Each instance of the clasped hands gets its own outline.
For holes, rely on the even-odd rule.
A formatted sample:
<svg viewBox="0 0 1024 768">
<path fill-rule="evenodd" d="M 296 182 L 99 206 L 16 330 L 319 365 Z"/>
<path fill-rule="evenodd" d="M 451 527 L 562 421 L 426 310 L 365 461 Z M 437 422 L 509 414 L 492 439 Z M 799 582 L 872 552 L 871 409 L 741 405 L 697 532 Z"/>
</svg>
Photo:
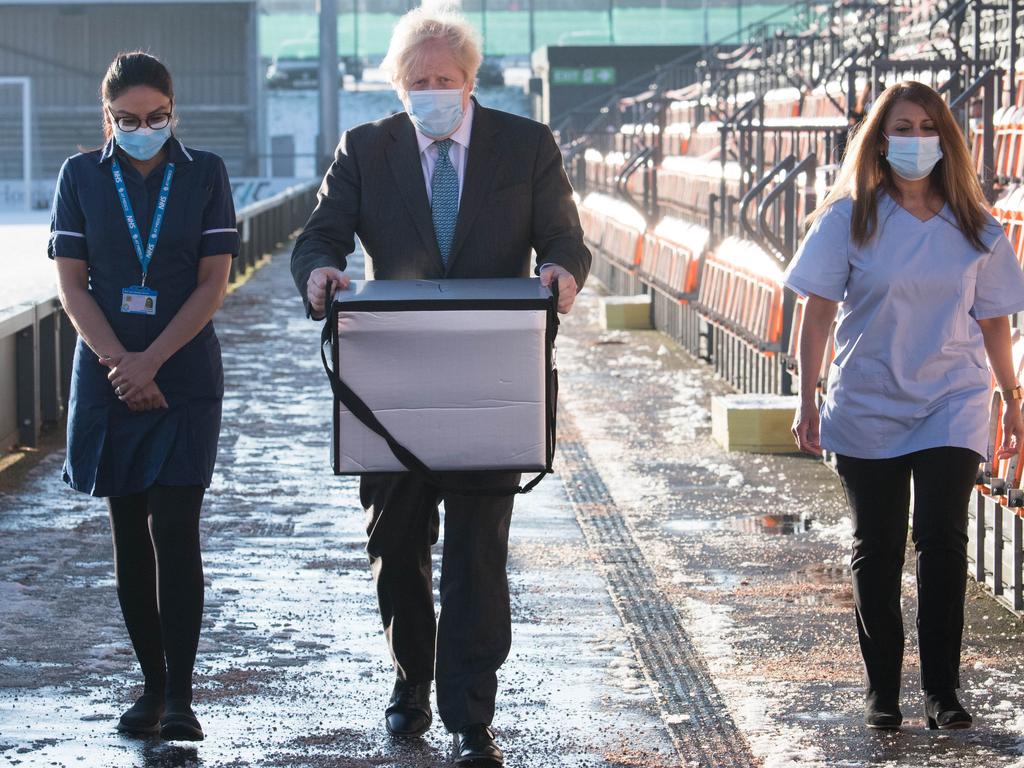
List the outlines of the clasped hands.
<svg viewBox="0 0 1024 768">
<path fill-rule="evenodd" d="M 326 303 L 327 283 L 333 283 L 335 290 L 346 290 L 350 283 L 350 278 L 340 270 L 330 267 L 322 267 L 312 270 L 307 281 L 307 299 L 309 304 L 311 317 L 318 320 L 323 318 L 326 313 Z M 574 277 L 569 271 L 559 265 L 547 264 L 540 271 L 540 282 L 546 288 L 556 281 L 558 290 L 558 312 L 565 315 L 571 310 L 578 292 L 578 287 Z"/>
<path fill-rule="evenodd" d="M 138 412 L 167 408 L 167 402 L 154 380 L 160 365 L 151 353 L 147 351 L 138 353 L 126 352 L 109 356 L 99 356 L 99 362 L 110 369 L 107 377 L 113 388 L 116 395 L 131 411 Z"/>
</svg>

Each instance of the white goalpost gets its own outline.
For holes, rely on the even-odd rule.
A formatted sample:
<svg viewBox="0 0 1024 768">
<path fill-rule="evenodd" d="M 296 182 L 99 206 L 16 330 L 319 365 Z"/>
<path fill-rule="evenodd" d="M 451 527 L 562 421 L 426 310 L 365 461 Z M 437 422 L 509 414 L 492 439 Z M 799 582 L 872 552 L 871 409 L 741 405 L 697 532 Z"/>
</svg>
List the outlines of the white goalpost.
<svg viewBox="0 0 1024 768">
<path fill-rule="evenodd" d="M 0 86 L 20 86 L 22 97 L 22 141 L 24 196 L 25 210 L 32 210 L 32 189 L 33 185 L 32 168 L 33 147 L 31 83 L 31 79 L 27 77 L 0 77 Z"/>
</svg>

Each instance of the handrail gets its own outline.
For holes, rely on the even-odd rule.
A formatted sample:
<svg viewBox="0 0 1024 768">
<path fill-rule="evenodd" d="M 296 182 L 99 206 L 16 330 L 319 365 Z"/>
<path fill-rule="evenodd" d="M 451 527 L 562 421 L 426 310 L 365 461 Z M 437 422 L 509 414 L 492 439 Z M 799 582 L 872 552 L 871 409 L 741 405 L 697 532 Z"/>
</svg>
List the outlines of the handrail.
<svg viewBox="0 0 1024 768">
<path fill-rule="evenodd" d="M 983 113 L 981 117 L 982 133 L 982 175 L 981 184 L 986 197 L 991 203 L 994 198 L 995 130 L 993 122 L 996 103 L 1000 97 L 997 79 L 1005 72 L 1001 68 L 989 66 L 950 103 L 951 111 L 959 112 L 967 106 L 968 100 L 980 90 L 982 94 Z"/>
<path fill-rule="evenodd" d="M 951 29 L 953 25 L 952 17 L 960 11 L 966 16 L 968 7 L 974 0 L 960 0 L 951 4 L 937 15 L 929 26 L 929 44 L 941 60 L 947 58 L 936 44 L 934 37 L 935 31 L 940 22 L 945 21 Z M 955 35 L 946 35 L 954 44 L 958 59 L 966 54 L 960 41 L 959 25 Z"/>
<path fill-rule="evenodd" d="M 615 189 L 619 196 L 631 204 L 635 208 L 642 210 L 645 219 L 649 218 L 650 213 L 645 206 L 639 205 L 627 188 L 628 179 L 645 164 L 654 152 L 653 147 L 644 146 L 629 160 L 615 179 Z"/>
<path fill-rule="evenodd" d="M 795 155 L 789 154 L 760 179 L 744 194 L 739 203 L 739 219 L 741 232 L 745 234 L 752 240 L 763 247 L 771 245 L 748 221 L 747 210 L 750 205 L 767 187 L 777 175 L 783 171 L 789 171 L 790 167 L 797 162 Z"/>
<path fill-rule="evenodd" d="M 961 109 L 965 106 L 967 99 L 983 88 L 994 74 L 1003 74 L 1004 70 L 994 66 L 989 66 L 951 102 L 949 106 L 951 111 Z"/>
<path fill-rule="evenodd" d="M 243 221 L 265 211 L 275 207 L 286 200 L 321 186 L 321 180 L 312 179 L 288 187 L 270 197 L 263 200 L 256 201 L 238 210 L 236 217 L 239 221 Z"/>
<path fill-rule="evenodd" d="M 814 154 L 809 154 L 792 168 L 788 169 L 785 178 L 768 192 L 758 208 L 758 226 L 761 233 L 771 244 L 778 255 L 785 257 L 779 259 L 785 268 L 794 255 L 795 223 L 792 215 L 795 215 L 795 206 L 791 206 L 791 210 L 787 211 L 785 240 L 777 238 L 771 230 L 766 218 L 767 210 L 781 193 L 790 191 L 801 172 L 813 173 L 818 161 Z M 789 156 L 795 160 L 794 156 Z"/>
</svg>

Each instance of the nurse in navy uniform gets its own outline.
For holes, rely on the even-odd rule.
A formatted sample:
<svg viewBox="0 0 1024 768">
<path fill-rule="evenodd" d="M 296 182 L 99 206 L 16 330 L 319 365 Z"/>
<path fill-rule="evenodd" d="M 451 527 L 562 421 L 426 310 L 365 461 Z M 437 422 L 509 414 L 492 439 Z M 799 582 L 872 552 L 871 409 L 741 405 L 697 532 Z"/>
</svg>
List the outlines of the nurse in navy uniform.
<svg viewBox="0 0 1024 768">
<path fill-rule="evenodd" d="M 192 678 L 203 610 L 203 574 L 199 540 L 199 512 L 213 473 L 220 427 L 223 381 L 220 348 L 211 320 L 224 298 L 232 259 L 240 247 L 226 167 L 218 156 L 185 147 L 172 133 L 175 123 L 172 78 L 163 64 L 147 53 L 120 54 L 108 68 L 101 90 L 106 144 L 102 149 L 74 155 L 61 168 L 53 209 L 48 255 L 56 261 L 61 300 L 79 334 L 70 393 L 65 480 L 73 489 L 107 499 L 111 522 L 117 590 L 125 622 L 144 677 L 143 695 L 119 718 L 119 731 L 198 741 L 204 734 L 192 709 Z"/>
</svg>

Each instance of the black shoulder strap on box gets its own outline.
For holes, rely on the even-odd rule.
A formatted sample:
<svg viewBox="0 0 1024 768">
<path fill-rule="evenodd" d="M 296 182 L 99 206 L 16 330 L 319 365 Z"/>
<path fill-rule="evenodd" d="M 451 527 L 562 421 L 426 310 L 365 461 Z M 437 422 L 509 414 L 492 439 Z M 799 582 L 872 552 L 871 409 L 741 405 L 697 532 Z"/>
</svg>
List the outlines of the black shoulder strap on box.
<svg viewBox="0 0 1024 768">
<path fill-rule="evenodd" d="M 474 487 L 452 484 L 444 480 L 439 474 L 428 467 L 414 454 L 397 441 L 366 404 L 340 377 L 329 365 L 325 349 L 332 340 L 332 323 L 336 322 L 332 308 L 332 286 L 328 285 L 327 315 L 321 337 L 321 353 L 322 363 L 336 397 L 361 423 L 385 440 L 395 457 L 410 471 L 430 485 L 442 490 L 462 495 L 496 497 L 530 493 L 551 470 L 549 469 L 540 473 L 524 485 L 512 487 Z M 550 429 L 554 430 L 554 413 Z"/>
</svg>

